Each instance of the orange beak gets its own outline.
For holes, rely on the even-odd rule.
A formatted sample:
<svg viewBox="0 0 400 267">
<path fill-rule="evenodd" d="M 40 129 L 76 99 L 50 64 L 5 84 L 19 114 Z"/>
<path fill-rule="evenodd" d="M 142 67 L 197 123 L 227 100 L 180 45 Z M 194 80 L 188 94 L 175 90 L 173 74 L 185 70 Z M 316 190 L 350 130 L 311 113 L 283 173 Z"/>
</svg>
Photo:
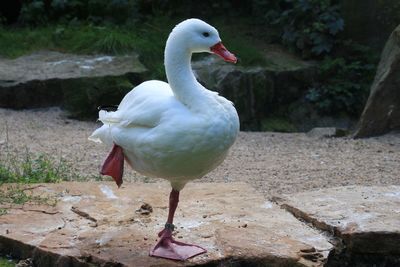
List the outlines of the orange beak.
<svg viewBox="0 0 400 267">
<path fill-rule="evenodd" d="M 211 52 L 219 56 L 228 62 L 235 63 L 237 62 L 237 59 L 235 55 L 228 51 L 222 43 L 223 42 L 220 42 L 214 45 L 210 48 Z"/>
</svg>

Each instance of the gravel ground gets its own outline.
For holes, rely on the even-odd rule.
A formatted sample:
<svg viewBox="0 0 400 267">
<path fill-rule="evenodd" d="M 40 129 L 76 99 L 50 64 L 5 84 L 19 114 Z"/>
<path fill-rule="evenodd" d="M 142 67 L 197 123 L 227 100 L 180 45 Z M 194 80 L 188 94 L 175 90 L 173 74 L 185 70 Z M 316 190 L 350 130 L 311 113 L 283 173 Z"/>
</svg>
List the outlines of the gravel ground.
<svg viewBox="0 0 400 267">
<path fill-rule="evenodd" d="M 348 185 L 383 185 L 400 184 L 400 134 L 390 134 L 380 137 L 354 140 L 347 138 L 329 138 L 319 139 L 309 137 L 301 133 L 241 132 L 236 142 L 224 163 L 215 170 L 196 182 L 232 182 L 243 181 L 248 183 L 266 196 L 282 193 L 289 193 L 329 187 Z M 35 154 L 41 154 L 45 153 L 57 159 L 64 158 L 77 173 L 90 179 L 97 176 L 100 167 L 108 152 L 108 147 L 88 141 L 87 138 L 99 124 L 92 122 L 85 122 L 68 119 L 63 112 L 55 108 L 50 109 L 18 111 L 0 109 L 0 160 L 4 160 L 7 155 L 12 154 L 23 157 L 28 151 Z M 124 181 L 133 181 L 152 182 L 158 179 L 144 177 L 126 167 Z"/>
</svg>

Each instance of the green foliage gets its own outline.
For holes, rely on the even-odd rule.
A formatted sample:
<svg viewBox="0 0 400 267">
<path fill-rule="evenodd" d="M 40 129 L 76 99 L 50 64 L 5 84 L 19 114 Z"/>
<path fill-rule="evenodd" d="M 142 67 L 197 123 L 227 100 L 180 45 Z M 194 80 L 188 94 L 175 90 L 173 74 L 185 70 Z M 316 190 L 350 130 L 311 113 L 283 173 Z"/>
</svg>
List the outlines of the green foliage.
<svg viewBox="0 0 400 267">
<path fill-rule="evenodd" d="M 0 256 L 0 267 L 15 267 L 16 263 L 12 262 L 14 261 L 9 260 L 6 258 L 1 258 Z"/>
<path fill-rule="evenodd" d="M 77 26 L 61 26 L 53 27 L 51 35 L 49 36 L 51 45 L 52 47 L 74 53 L 94 53 L 117 54 L 127 54 L 133 52 L 138 40 L 137 33 L 129 31 L 125 28 L 116 26 L 102 26 L 104 27 L 89 25 L 79 25 Z"/>
<path fill-rule="evenodd" d="M 263 13 L 265 21 L 273 25 L 281 31 L 281 39 L 282 43 L 298 52 L 305 58 L 313 58 L 322 59 L 319 70 L 320 77 L 307 92 L 305 98 L 316 110 L 319 114 L 334 116 L 343 115 L 358 116 L 366 100 L 375 70 L 377 59 L 369 57 L 373 52 L 364 47 L 349 41 L 345 41 L 338 35 L 344 28 L 345 23 L 340 13 L 340 1 L 332 0 L 277 0 L 275 1 L 254 1 L 255 5 L 259 7 L 258 13 Z"/>
<path fill-rule="evenodd" d="M 282 39 L 283 43 L 301 52 L 304 57 L 309 57 L 313 55 L 322 55 L 331 52 L 335 43 L 335 37 L 344 27 L 344 21 L 339 12 L 339 5 L 333 3 L 333 0 L 281 0 L 281 4 L 277 6 L 281 9 L 269 11 L 265 17 L 273 24 L 275 24 L 282 28 Z"/>
<path fill-rule="evenodd" d="M 49 49 L 53 48 L 53 44 L 49 36 L 51 37 L 51 28 L 44 28 L 32 30 L 28 28 L 24 28 L 16 30 L 12 29 L 4 28 L 0 26 L 0 55 L 11 58 L 15 58 L 22 55 L 39 49 Z"/>
<path fill-rule="evenodd" d="M 26 1 L 22 7 L 19 19 L 21 23 L 28 25 L 37 25 L 47 23 L 48 19 L 45 9 L 45 5 L 44 1 L 36 0 L 32 0 L 34 1 Z"/>
<path fill-rule="evenodd" d="M 61 159 L 57 161 L 47 155 L 43 154 L 35 156 L 27 152 L 23 158 L 6 151 L 7 155 L 0 160 L 0 184 L 1 188 L 0 193 L 0 204 L 5 204 L 9 205 L 0 209 L 0 216 L 7 213 L 7 206 L 11 207 L 14 205 L 22 205 L 26 203 L 35 204 L 54 205 L 56 204 L 56 200 L 47 196 L 33 194 L 32 190 L 38 186 L 28 186 L 25 184 L 40 183 L 52 183 L 66 180 L 81 179 L 80 176 L 74 174 L 73 170 L 70 165 L 65 160 Z"/>
<path fill-rule="evenodd" d="M 102 53 L 109 54 L 124 54 L 128 53 L 133 50 L 134 46 L 133 47 L 134 43 L 130 40 L 129 35 L 122 34 L 117 32 L 112 32 L 109 34 L 104 36 L 104 38 L 97 41 L 94 45 L 94 49 Z"/>
<path fill-rule="evenodd" d="M 52 183 L 64 180 L 70 180 L 72 179 L 69 166 L 65 161 L 61 159 L 57 162 L 56 162 L 46 155 L 40 155 L 33 158 L 28 152 L 23 160 L 18 159 L 14 157 L 5 162 L 0 162 L 0 183 Z"/>
<path fill-rule="evenodd" d="M 363 46 L 354 44 L 351 42 L 344 42 L 343 46 L 349 49 L 344 54 L 333 57 L 328 56 L 324 58 L 320 65 L 320 70 L 321 80 L 315 84 L 306 94 L 306 100 L 314 104 L 320 114 L 331 115 L 343 113 L 352 116 L 358 116 L 362 110 L 369 93 L 370 86 L 376 69 L 375 63 L 376 59 L 367 55 L 374 55 L 369 49 Z"/>
<path fill-rule="evenodd" d="M 66 23 L 83 21 L 90 22 L 97 24 L 104 23 L 122 24 L 133 21 L 138 17 L 137 10 L 137 1 L 133 0 L 55 0 L 51 1 L 35 0 L 28 1 L 24 1 L 19 19 L 20 23 L 27 25 L 42 25 L 51 22 L 59 22 Z"/>
<path fill-rule="evenodd" d="M 142 44 L 139 35 L 135 32 L 131 31 L 127 28 L 114 26 L 103 26 L 83 25 L 73 26 L 59 25 L 57 26 L 46 26 L 33 28 L 18 28 L 18 30 L 0 27 L 0 55 L 13 58 L 29 53 L 36 50 L 44 49 L 75 53 L 95 53 L 118 54 L 128 54 L 134 51 Z"/>
</svg>

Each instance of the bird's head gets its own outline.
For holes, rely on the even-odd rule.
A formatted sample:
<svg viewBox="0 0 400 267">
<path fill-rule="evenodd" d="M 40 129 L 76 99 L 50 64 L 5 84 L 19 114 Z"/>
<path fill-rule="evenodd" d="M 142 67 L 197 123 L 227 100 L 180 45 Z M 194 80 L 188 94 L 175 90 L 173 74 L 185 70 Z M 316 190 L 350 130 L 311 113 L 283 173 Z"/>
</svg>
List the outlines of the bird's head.
<svg viewBox="0 0 400 267">
<path fill-rule="evenodd" d="M 199 53 L 204 52 L 213 53 L 219 56 L 228 62 L 234 63 L 238 62 L 236 56 L 227 50 L 222 43 L 218 32 L 215 28 L 203 21 L 198 19 L 187 19 L 176 26 L 170 34 L 169 41 L 172 40 L 177 41 L 185 47 L 182 48 L 191 53 Z"/>
</svg>

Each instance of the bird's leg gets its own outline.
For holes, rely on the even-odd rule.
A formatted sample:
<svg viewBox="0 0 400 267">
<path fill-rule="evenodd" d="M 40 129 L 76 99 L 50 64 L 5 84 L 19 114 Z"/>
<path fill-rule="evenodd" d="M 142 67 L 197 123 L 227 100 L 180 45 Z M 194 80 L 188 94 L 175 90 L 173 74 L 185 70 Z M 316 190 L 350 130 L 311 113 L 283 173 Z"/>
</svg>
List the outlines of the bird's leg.
<svg viewBox="0 0 400 267">
<path fill-rule="evenodd" d="M 179 199 L 179 191 L 172 189 L 169 199 L 169 211 L 167 221 L 164 228 L 158 235 L 160 238 L 156 245 L 152 248 L 150 252 L 150 256 L 160 257 L 169 259 L 178 260 L 184 260 L 206 252 L 206 250 L 200 246 L 188 244 L 174 240 L 172 234 L 174 229 L 173 220 L 176 209 L 178 205 Z"/>
<path fill-rule="evenodd" d="M 115 144 L 114 144 L 113 148 L 104 162 L 100 173 L 103 175 L 108 175 L 112 177 L 115 181 L 117 183 L 118 187 L 120 187 L 123 181 L 122 181 L 124 166 L 124 156 L 123 151 L 121 147 Z"/>
<path fill-rule="evenodd" d="M 165 225 L 165 227 L 162 231 L 158 233 L 158 236 L 162 238 L 163 234 L 169 234 L 166 232 L 170 232 L 171 236 L 175 226 L 173 224 L 174 215 L 179 202 L 179 196 L 180 192 L 174 189 L 172 189 L 172 190 L 169 197 L 169 209 L 167 221 Z"/>
</svg>

